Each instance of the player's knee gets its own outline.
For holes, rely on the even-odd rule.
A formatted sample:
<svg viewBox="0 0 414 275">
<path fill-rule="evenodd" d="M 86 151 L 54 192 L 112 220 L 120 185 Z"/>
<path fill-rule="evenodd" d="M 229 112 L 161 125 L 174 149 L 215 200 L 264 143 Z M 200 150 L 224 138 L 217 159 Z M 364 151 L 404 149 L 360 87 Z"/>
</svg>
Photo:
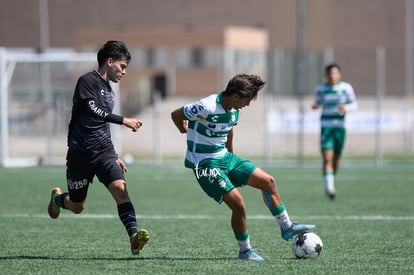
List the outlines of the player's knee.
<svg viewBox="0 0 414 275">
<path fill-rule="evenodd" d="M 86 204 L 83 203 L 74 205 L 73 206 L 71 209 L 73 213 L 78 214 L 83 213 L 81 212 L 85 209 L 85 205 Z"/>
<path fill-rule="evenodd" d="M 223 198 L 224 202 L 229 206 L 234 213 L 243 214 L 245 215 L 246 211 L 246 206 L 244 200 L 240 194 L 239 194 L 236 196 L 231 196 L 230 192 L 229 194 L 228 192 Z"/>
<path fill-rule="evenodd" d="M 276 192 L 277 188 L 276 185 L 276 181 L 274 177 L 269 175 L 266 181 L 266 191 L 270 193 L 272 193 Z"/>
<path fill-rule="evenodd" d="M 109 191 L 113 194 L 122 194 L 127 193 L 126 182 L 122 180 L 118 180 L 110 183 L 108 187 Z"/>
<path fill-rule="evenodd" d="M 243 199 L 241 202 L 240 200 L 240 202 L 236 204 L 236 208 L 240 211 L 242 212 L 246 212 L 246 205 Z"/>
<path fill-rule="evenodd" d="M 83 210 L 82 208 L 80 209 L 74 209 L 73 212 L 75 214 L 81 214 Z"/>
<path fill-rule="evenodd" d="M 233 212 L 239 214 L 237 215 L 246 216 L 246 207 L 244 202 L 240 203 L 239 203 L 233 206 L 232 209 Z"/>
<path fill-rule="evenodd" d="M 270 187 L 275 187 L 276 185 L 276 181 L 274 177 L 269 175 L 266 181 L 267 182 L 267 186 Z"/>
</svg>

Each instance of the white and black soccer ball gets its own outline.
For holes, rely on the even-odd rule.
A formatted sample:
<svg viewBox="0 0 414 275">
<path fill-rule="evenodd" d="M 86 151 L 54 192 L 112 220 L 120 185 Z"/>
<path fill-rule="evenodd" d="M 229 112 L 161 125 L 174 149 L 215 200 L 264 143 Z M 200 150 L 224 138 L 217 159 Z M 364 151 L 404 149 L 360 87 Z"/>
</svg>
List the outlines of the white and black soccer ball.
<svg viewBox="0 0 414 275">
<path fill-rule="evenodd" d="M 314 259 L 320 256 L 323 249 L 323 244 L 321 238 L 316 234 L 312 232 L 305 232 L 307 233 L 303 233 L 296 235 L 292 242 L 293 252 L 296 257 L 300 259 Z"/>
</svg>

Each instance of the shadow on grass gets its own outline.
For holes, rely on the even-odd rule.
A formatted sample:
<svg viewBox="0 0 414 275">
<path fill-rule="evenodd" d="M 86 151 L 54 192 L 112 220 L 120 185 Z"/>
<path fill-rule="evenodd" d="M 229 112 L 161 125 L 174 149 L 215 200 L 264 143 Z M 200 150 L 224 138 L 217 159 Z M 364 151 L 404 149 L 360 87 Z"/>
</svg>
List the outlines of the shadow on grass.
<svg viewBox="0 0 414 275">
<path fill-rule="evenodd" d="M 167 256 L 153 257 L 124 257 L 120 258 L 98 257 L 72 258 L 64 257 L 43 256 L 21 255 L 16 256 L 0 256 L 0 261 L 5 260 L 43 260 L 76 261 L 88 261 L 92 260 L 99 261 L 126 261 L 149 260 L 167 260 L 167 261 L 171 260 L 178 261 L 176 260 L 189 261 L 205 261 L 232 260 L 238 260 L 237 258 L 231 257 L 212 257 L 208 258 L 202 257 L 171 257 Z"/>
</svg>

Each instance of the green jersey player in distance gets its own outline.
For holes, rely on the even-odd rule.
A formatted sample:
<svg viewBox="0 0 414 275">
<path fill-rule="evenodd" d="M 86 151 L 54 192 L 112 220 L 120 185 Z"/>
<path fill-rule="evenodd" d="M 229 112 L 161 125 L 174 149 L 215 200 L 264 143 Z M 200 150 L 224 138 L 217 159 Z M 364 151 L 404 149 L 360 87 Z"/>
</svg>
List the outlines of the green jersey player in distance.
<svg viewBox="0 0 414 275">
<path fill-rule="evenodd" d="M 251 246 L 246 221 L 246 207 L 244 199 L 237 188 L 249 185 L 262 191 L 264 202 L 279 225 L 283 239 L 288 240 L 297 234 L 311 230 L 316 226 L 292 223 L 279 194 L 274 177 L 270 175 L 250 161 L 233 153 L 233 127 L 238 123 L 240 111 L 243 107 L 247 107 L 265 85 L 264 81 L 256 75 L 239 74 L 230 79 L 225 90 L 218 94 L 213 94 L 197 101 L 178 108 L 172 112 L 172 119 L 175 125 L 181 133 L 187 133 L 187 148 L 185 160 L 185 166 L 193 171 L 200 186 L 206 194 L 220 204 L 223 202 L 232 210 L 231 225 L 239 247 L 238 259 L 255 260 L 263 260 Z"/>
<path fill-rule="evenodd" d="M 344 147 L 346 134 L 345 123 L 345 117 L 346 113 L 357 108 L 357 103 L 354 90 L 351 84 L 341 80 L 341 69 L 338 64 L 334 63 L 326 66 L 325 71 L 327 82 L 316 87 L 316 99 L 312 106 L 313 109 L 322 108 L 321 116 L 320 120 L 321 124 L 320 147 L 323 160 L 322 168 L 326 194 L 331 200 L 335 199 L 336 193 L 334 181 L 336 173 L 339 167 L 340 158 Z"/>
</svg>

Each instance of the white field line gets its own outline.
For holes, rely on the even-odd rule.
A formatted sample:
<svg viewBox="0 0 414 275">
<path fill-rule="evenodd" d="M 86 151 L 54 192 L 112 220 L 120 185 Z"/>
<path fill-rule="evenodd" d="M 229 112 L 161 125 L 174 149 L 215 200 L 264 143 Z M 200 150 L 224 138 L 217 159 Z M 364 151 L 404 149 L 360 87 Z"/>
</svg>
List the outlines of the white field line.
<svg viewBox="0 0 414 275">
<path fill-rule="evenodd" d="M 350 220 L 359 221 L 357 220 L 366 221 L 414 221 L 414 216 L 399 216 L 377 215 L 357 215 L 341 216 L 319 215 L 311 215 L 307 216 L 292 216 L 292 220 L 327 220 L 346 221 Z M 164 220 L 200 220 L 223 219 L 229 219 L 230 215 L 228 216 L 200 215 L 179 214 L 175 215 L 137 215 L 137 219 Z M 118 219 L 118 216 L 113 214 L 82 214 L 78 215 L 67 213 L 62 213 L 60 217 L 65 218 L 99 219 Z M 0 218 L 49 218 L 48 214 L 0 214 Z M 255 220 L 269 220 L 274 218 L 270 215 L 248 215 L 246 219 Z"/>
</svg>

